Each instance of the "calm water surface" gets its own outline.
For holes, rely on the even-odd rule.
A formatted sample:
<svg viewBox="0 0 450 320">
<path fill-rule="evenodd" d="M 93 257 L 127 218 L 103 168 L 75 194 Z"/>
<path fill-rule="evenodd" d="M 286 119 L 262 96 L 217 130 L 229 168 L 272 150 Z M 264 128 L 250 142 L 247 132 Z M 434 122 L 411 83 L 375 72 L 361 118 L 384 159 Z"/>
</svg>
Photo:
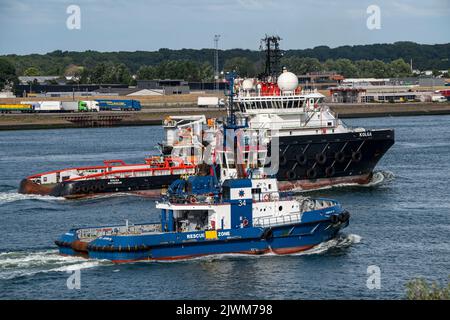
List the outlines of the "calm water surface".
<svg viewBox="0 0 450 320">
<path fill-rule="evenodd" d="M 258 299 L 295 299 L 302 298 L 325 299 L 402 299 L 405 294 L 405 282 L 417 276 L 446 283 L 450 272 L 450 116 L 410 117 L 357 119 L 347 121 L 350 125 L 370 128 L 391 127 L 396 129 L 396 143 L 377 166 L 379 180 L 370 187 L 346 187 L 317 191 L 310 194 L 336 198 L 352 213 L 350 225 L 338 241 L 333 241 L 306 255 L 250 257 L 237 256 L 211 257 L 188 261 L 164 263 L 156 262 L 115 265 L 107 262 L 57 256 L 53 240 L 73 226 L 121 223 L 127 218 L 133 223 L 157 220 L 158 213 L 154 208 L 154 201 L 139 197 L 125 195 L 86 200 L 67 200 L 49 197 L 19 195 L 16 190 L 21 179 L 30 174 L 64 167 L 96 164 L 105 159 L 122 159 L 128 162 L 140 162 L 146 155 L 156 153 L 155 144 L 163 138 L 162 127 L 134 127 L 21 131 L 0 131 L 0 299 Z M 367 267 L 375 264 L 381 268 L 381 290 L 370 290 L 366 287 Z M 67 290 L 66 281 L 74 269 L 81 269 L 81 290 Z"/>
</svg>

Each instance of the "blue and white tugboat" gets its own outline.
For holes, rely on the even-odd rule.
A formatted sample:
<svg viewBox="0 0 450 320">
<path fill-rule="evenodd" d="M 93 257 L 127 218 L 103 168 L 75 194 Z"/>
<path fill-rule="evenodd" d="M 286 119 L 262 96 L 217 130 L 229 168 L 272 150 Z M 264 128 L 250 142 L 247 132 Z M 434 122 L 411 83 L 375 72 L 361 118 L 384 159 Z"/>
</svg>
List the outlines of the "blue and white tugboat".
<svg viewBox="0 0 450 320">
<path fill-rule="evenodd" d="M 335 237 L 339 231 L 348 225 L 350 214 L 335 200 L 300 197 L 280 197 L 276 179 L 270 178 L 251 179 L 247 178 L 225 180 L 220 186 L 214 176 L 192 176 L 185 180 L 177 180 L 171 186 L 166 197 L 155 206 L 161 210 L 161 222 L 155 223 L 115 226 L 108 226 L 73 229 L 62 235 L 56 242 L 62 255 L 85 255 L 90 258 L 107 259 L 117 263 L 144 260 L 168 260 L 185 259 L 208 255 L 239 253 L 244 254 L 291 254 L 307 250 Z"/>
</svg>

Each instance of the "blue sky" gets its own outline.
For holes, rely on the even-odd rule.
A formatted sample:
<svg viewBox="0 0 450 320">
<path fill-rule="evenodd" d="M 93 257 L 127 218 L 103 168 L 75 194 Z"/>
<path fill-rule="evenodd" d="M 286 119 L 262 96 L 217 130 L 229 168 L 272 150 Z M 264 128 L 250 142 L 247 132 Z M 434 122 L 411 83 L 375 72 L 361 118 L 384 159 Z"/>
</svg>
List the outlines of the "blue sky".
<svg viewBox="0 0 450 320">
<path fill-rule="evenodd" d="M 219 45 L 222 49 L 236 48 L 259 49 L 259 39 L 266 34 L 278 34 L 283 38 L 282 49 L 300 49 L 323 45 L 333 46 L 378 43 L 391 43 L 397 41 L 411 41 L 430 44 L 450 42 L 450 0 L 328 0 L 153 0 L 40 0 L 0 0 L 0 54 L 16 54 L 43 53 L 59 49 L 64 50 L 82 51 L 86 50 L 113 51 L 157 50 L 161 48 L 212 48 L 214 34 L 221 34 Z M 381 12 L 381 30 L 370 30 L 365 26 L 368 15 L 365 11 L 369 5 L 379 5 Z M 73 3 L 81 8 L 81 30 L 69 30 L 66 26 L 67 15 L 66 10 Z"/>
</svg>

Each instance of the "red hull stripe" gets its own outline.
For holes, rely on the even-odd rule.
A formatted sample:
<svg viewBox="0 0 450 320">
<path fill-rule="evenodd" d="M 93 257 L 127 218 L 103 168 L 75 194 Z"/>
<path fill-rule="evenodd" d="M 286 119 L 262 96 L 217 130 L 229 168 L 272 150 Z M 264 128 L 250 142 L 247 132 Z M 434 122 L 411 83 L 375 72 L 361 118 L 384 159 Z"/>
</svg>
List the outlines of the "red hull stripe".
<svg viewBox="0 0 450 320">
<path fill-rule="evenodd" d="M 279 255 L 290 254 L 308 250 L 314 247 L 314 245 L 309 245 L 307 246 L 302 246 L 282 249 L 278 249 L 272 250 L 269 249 L 261 251 L 245 251 L 235 252 L 223 253 L 224 255 L 229 254 L 238 254 L 259 255 L 263 255 L 272 252 Z M 157 258 L 130 259 L 128 260 L 112 260 L 113 263 L 128 263 L 142 261 L 170 261 L 185 260 L 189 259 L 202 257 L 210 255 L 215 255 L 213 254 L 199 254 L 197 255 L 188 255 L 171 257 Z"/>
</svg>

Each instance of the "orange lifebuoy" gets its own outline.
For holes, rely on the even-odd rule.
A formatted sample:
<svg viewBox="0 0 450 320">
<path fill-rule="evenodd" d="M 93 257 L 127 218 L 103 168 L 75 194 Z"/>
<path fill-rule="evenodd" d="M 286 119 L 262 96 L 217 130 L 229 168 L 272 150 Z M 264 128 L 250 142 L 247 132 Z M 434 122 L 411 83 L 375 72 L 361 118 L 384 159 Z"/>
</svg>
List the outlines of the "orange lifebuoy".
<svg viewBox="0 0 450 320">
<path fill-rule="evenodd" d="M 245 228 L 248 224 L 248 220 L 246 219 L 245 218 L 242 222 L 242 223 Z"/>
<path fill-rule="evenodd" d="M 270 200 L 270 198 L 269 194 L 265 194 L 263 198 L 265 200 L 263 201 L 267 201 L 266 202 Z"/>
</svg>

